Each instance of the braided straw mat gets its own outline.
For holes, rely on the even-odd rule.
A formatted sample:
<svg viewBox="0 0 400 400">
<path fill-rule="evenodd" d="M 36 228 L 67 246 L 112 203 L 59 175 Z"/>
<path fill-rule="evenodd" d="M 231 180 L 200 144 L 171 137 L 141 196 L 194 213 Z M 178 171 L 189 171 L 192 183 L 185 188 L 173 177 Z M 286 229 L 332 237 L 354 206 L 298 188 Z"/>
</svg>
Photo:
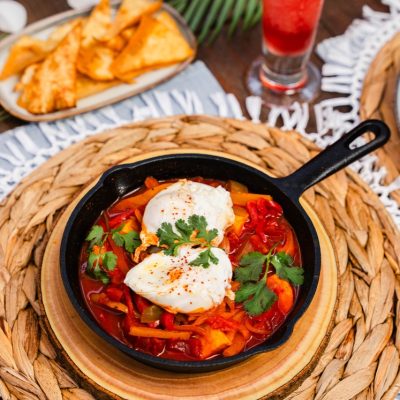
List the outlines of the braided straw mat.
<svg viewBox="0 0 400 400">
<path fill-rule="evenodd" d="M 376 152 L 378 156 L 381 164 L 385 166 L 387 173 L 384 179 L 386 184 L 388 185 L 399 176 L 400 166 L 400 131 L 399 120 L 400 116 L 396 115 L 398 107 L 397 100 L 398 83 L 400 74 L 400 33 L 397 33 L 379 52 L 372 63 L 364 80 L 362 92 L 360 100 L 360 115 L 363 120 L 371 118 L 381 119 L 389 125 L 391 132 L 391 138 L 388 144 Z M 391 192 L 391 196 L 400 204 L 400 190 Z"/>
<path fill-rule="evenodd" d="M 56 352 L 40 323 L 42 310 L 39 302 L 37 289 L 40 265 L 49 234 L 62 210 L 83 188 L 106 169 L 133 156 L 147 151 L 183 147 L 193 147 L 224 151 L 244 158 L 265 167 L 277 176 L 287 175 L 316 154 L 319 149 L 295 132 L 286 132 L 245 121 L 198 116 L 151 120 L 130 125 L 94 136 L 65 150 L 44 164 L 22 182 L 3 203 L 0 212 L 0 394 L 2 399 L 90 399 L 100 397 L 86 385 L 84 391 L 60 364 Z M 400 235 L 378 198 L 350 169 L 339 173 L 308 191 L 305 196 L 317 211 L 334 241 L 338 255 L 341 284 L 335 325 L 325 351 L 309 377 L 287 398 L 294 399 L 393 399 L 400 389 L 400 332 L 398 328 L 400 313 L 400 282 L 397 277 L 400 272 Z"/>
</svg>

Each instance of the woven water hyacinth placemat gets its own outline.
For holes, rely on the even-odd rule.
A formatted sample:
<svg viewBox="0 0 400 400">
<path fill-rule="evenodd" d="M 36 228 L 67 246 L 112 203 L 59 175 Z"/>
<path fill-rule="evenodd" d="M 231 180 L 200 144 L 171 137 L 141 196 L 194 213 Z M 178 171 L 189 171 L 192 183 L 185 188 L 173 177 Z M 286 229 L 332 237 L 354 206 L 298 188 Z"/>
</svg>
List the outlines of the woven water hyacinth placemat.
<svg viewBox="0 0 400 400">
<path fill-rule="evenodd" d="M 388 186 L 399 176 L 400 166 L 400 137 L 399 112 L 398 95 L 400 68 L 400 33 L 396 33 L 382 48 L 372 62 L 364 80 L 360 100 L 360 116 L 362 120 L 373 118 L 382 120 L 386 122 L 390 128 L 391 132 L 391 139 L 385 146 L 377 151 L 379 158 L 381 164 L 385 166 L 387 173 L 385 178 L 385 182 Z M 400 188 L 391 193 L 392 197 L 400 204 Z"/>
<path fill-rule="evenodd" d="M 25 179 L 4 202 L 0 210 L 0 398 L 5 399 L 90 399 L 99 397 L 87 386 L 74 380 L 64 368 L 41 323 L 42 311 L 38 298 L 38 282 L 42 257 L 51 231 L 61 212 L 82 189 L 106 169 L 135 155 L 149 151 L 182 147 L 203 148 L 227 152 L 261 165 L 277 176 L 285 176 L 319 152 L 315 146 L 294 132 L 285 132 L 244 121 L 198 116 L 151 120 L 134 124 L 97 135 L 70 147 L 50 160 Z M 393 399 L 400 390 L 400 334 L 398 329 L 400 310 L 400 280 L 400 235 L 378 198 L 353 171 L 346 169 L 306 192 L 305 196 L 320 216 L 332 238 L 337 251 L 341 281 L 335 325 L 325 351 L 309 377 L 287 398 L 294 399 Z"/>
</svg>

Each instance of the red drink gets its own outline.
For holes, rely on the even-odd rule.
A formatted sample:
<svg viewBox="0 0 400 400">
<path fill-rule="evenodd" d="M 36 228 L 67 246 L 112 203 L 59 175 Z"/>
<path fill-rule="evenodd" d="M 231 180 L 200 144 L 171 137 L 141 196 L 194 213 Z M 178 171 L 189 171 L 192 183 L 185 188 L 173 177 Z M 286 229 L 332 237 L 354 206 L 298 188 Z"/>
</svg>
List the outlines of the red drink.
<svg viewBox="0 0 400 400">
<path fill-rule="evenodd" d="M 278 55 L 294 56 L 304 54 L 311 48 L 322 7 L 323 0 L 264 0 L 263 4 L 264 8 L 263 19 L 263 32 L 265 45 L 269 51 Z"/>
<path fill-rule="evenodd" d="M 318 70 L 309 60 L 324 0 L 263 0 L 263 55 L 252 63 L 246 77 L 246 83 L 250 93 L 261 97 L 266 105 L 289 106 L 295 102 L 309 102 L 317 95 L 320 85 L 320 74 Z"/>
</svg>

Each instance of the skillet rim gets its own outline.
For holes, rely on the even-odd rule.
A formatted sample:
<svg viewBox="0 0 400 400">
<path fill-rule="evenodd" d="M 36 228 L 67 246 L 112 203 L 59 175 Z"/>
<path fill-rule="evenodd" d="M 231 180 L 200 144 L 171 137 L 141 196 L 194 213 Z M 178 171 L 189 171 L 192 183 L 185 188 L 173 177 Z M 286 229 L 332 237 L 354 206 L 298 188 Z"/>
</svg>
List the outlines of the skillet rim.
<svg viewBox="0 0 400 400">
<path fill-rule="evenodd" d="M 60 267 L 63 284 L 69 299 L 80 316 L 92 331 L 112 345 L 134 359 L 154 367 L 180 372 L 203 372 L 221 369 L 245 360 L 257 354 L 273 350 L 284 344 L 290 337 L 297 322 L 308 308 L 316 292 L 320 276 L 321 262 L 321 255 L 319 241 L 314 225 L 298 199 L 278 186 L 284 178 L 274 178 L 264 168 L 233 155 L 221 152 L 193 149 L 175 150 L 151 152 L 134 157 L 135 161 L 114 166 L 105 171 L 100 177 L 78 202 L 71 214 L 64 229 L 60 250 Z M 93 319 L 88 309 L 80 304 L 76 297 L 67 273 L 67 251 L 72 228 L 79 214 L 84 206 L 102 187 L 107 185 L 113 175 L 127 169 L 131 170 L 141 166 L 165 159 L 176 159 L 177 157 L 188 158 L 196 158 L 203 157 L 234 165 L 244 169 L 265 179 L 291 201 L 296 210 L 302 217 L 309 230 L 313 240 L 314 258 L 314 271 L 310 287 L 300 308 L 286 320 L 280 329 L 285 329 L 280 339 L 273 344 L 268 344 L 268 339 L 264 342 L 247 351 L 240 353 L 235 356 L 198 361 L 181 361 L 157 357 L 131 348 L 116 339 L 104 331 Z"/>
</svg>

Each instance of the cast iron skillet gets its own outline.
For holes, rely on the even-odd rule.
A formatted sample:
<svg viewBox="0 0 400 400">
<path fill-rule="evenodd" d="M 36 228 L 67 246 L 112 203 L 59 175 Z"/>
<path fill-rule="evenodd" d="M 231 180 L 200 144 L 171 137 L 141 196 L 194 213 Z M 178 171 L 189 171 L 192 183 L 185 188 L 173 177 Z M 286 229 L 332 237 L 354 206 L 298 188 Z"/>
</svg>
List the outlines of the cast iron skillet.
<svg viewBox="0 0 400 400">
<path fill-rule="evenodd" d="M 105 172 L 97 183 L 80 201 L 69 218 L 63 235 L 61 247 L 61 269 L 62 277 L 68 296 L 82 318 L 90 328 L 109 343 L 135 359 L 159 368 L 176 371 L 189 372 L 209 371 L 223 368 L 246 359 L 255 354 L 271 350 L 283 344 L 290 336 L 297 320 L 302 316 L 313 298 L 318 282 L 320 270 L 320 248 L 316 232 L 311 221 L 299 203 L 299 197 L 306 189 L 356 160 L 386 143 L 390 136 L 390 131 L 382 121 L 370 120 L 362 123 L 335 143 L 288 177 L 275 179 L 245 164 L 220 156 L 188 153 L 159 156 L 134 163 L 114 167 Z M 87 233 L 102 211 L 107 208 L 120 197 L 141 186 L 147 176 L 153 176 L 159 180 L 199 176 L 224 180 L 233 179 L 246 184 L 251 192 L 270 194 L 283 208 L 285 215 L 297 234 L 300 246 L 305 274 L 305 281 L 300 291 L 297 303 L 285 322 L 276 333 L 265 342 L 250 350 L 231 357 L 189 362 L 163 359 L 134 350 L 115 339 L 102 330 L 85 306 L 78 279 L 80 249 Z M 351 149 L 350 144 L 358 137 L 367 132 L 375 133 L 374 139 L 360 147 Z"/>
</svg>

